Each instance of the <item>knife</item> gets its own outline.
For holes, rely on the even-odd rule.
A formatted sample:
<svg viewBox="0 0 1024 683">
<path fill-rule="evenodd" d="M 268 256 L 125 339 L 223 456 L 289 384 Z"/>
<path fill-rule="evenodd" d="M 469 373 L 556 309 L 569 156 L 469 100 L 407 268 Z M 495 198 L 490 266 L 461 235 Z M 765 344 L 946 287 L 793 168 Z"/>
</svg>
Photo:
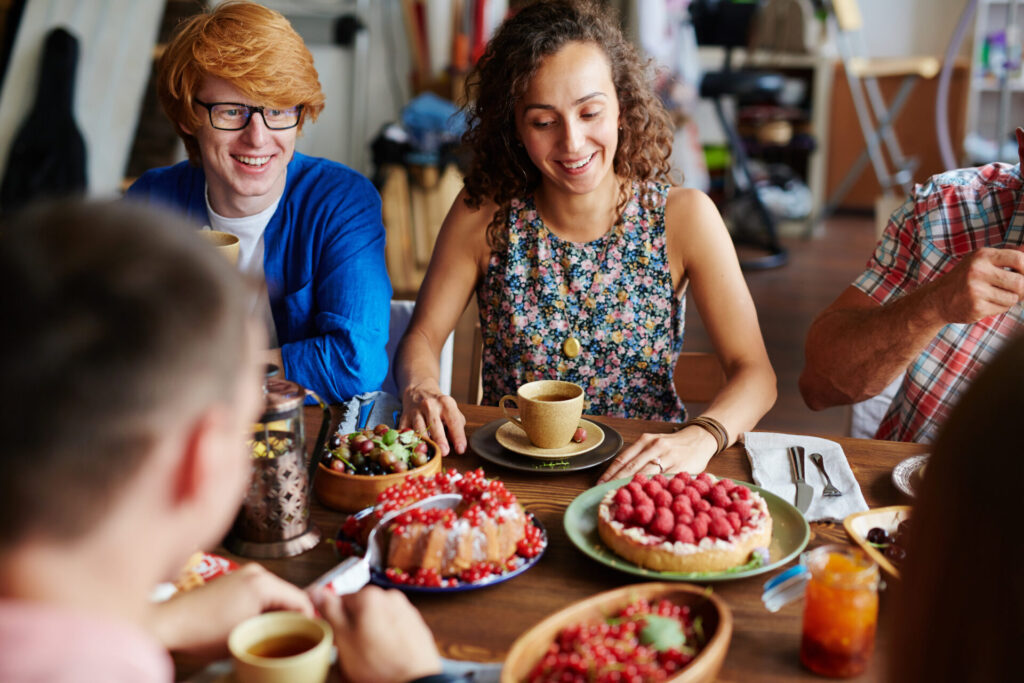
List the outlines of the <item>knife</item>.
<svg viewBox="0 0 1024 683">
<path fill-rule="evenodd" d="M 813 487 L 806 483 L 804 476 L 805 472 L 804 465 L 804 448 L 801 446 L 788 447 L 788 452 L 792 462 L 793 466 L 796 489 L 795 505 L 801 513 L 806 512 L 813 498 Z"/>
</svg>

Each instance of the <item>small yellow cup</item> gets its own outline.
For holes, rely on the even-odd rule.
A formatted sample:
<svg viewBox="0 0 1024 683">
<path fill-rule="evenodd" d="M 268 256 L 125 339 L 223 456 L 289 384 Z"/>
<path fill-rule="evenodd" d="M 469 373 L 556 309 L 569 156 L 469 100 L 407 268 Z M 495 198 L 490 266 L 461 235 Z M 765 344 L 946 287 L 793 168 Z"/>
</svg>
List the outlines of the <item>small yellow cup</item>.
<svg viewBox="0 0 1024 683">
<path fill-rule="evenodd" d="M 534 446 L 544 449 L 560 448 L 569 444 L 582 416 L 584 401 L 584 392 L 580 386 L 570 382 L 555 380 L 540 380 L 524 384 L 519 387 L 515 396 L 505 395 L 498 401 L 507 419 L 515 423 L 524 431 Z M 505 404 L 512 400 L 519 409 L 520 417 L 512 416 Z"/>
<path fill-rule="evenodd" d="M 237 265 L 239 254 L 239 238 L 229 233 L 213 230 L 204 230 L 199 230 L 199 234 L 218 250 L 233 265 Z"/>
<path fill-rule="evenodd" d="M 296 612 L 270 612 L 248 619 L 234 628 L 228 637 L 228 647 L 234 660 L 235 678 L 239 683 L 324 683 L 329 672 L 333 633 L 331 626 L 322 619 L 312 619 Z"/>
</svg>

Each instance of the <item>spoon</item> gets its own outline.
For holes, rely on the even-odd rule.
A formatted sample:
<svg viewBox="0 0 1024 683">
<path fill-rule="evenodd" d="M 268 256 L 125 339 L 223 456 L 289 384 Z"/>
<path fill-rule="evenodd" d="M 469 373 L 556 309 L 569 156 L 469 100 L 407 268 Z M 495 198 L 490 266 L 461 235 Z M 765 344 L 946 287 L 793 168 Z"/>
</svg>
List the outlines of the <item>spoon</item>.
<svg viewBox="0 0 1024 683">
<path fill-rule="evenodd" d="M 826 480 L 826 486 L 823 492 L 823 496 L 833 497 L 842 495 L 841 491 L 833 485 L 828 474 L 825 469 L 822 456 L 818 453 L 813 453 L 809 456 L 812 461 L 818 468 Z"/>
<path fill-rule="evenodd" d="M 462 495 L 457 493 L 450 493 L 430 496 L 387 514 L 373 527 L 367 540 L 364 557 L 349 557 L 322 575 L 309 585 L 306 590 L 311 591 L 322 586 L 330 586 L 335 593 L 339 595 L 357 592 L 370 581 L 371 570 L 383 568 L 385 549 L 385 535 L 377 533 L 387 527 L 397 516 L 414 509 L 454 509 L 462 500 Z"/>
</svg>

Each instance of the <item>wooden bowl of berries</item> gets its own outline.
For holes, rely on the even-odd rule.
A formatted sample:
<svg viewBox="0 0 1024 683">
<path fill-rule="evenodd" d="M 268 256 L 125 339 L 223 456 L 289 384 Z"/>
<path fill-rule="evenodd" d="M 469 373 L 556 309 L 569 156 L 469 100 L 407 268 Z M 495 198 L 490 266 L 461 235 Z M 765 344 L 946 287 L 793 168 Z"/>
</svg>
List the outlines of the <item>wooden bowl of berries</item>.
<svg viewBox="0 0 1024 683">
<path fill-rule="evenodd" d="M 883 570 L 896 579 L 900 579 L 900 570 L 905 558 L 911 523 L 910 519 L 912 507 L 903 505 L 898 505 L 872 509 L 852 514 L 844 518 L 844 526 L 849 537 L 863 549 Z"/>
<path fill-rule="evenodd" d="M 375 427 L 347 434 L 333 434 L 321 458 L 314 480 L 314 490 L 318 498 L 325 506 L 344 512 L 355 512 L 374 505 L 379 493 L 411 476 L 436 474 L 441 469 L 442 459 L 439 448 L 434 442 L 410 429 L 397 430 L 381 423 Z"/>
<path fill-rule="evenodd" d="M 732 635 L 732 615 L 725 602 L 702 587 L 681 583 L 641 583 L 601 593 L 575 603 L 546 618 L 517 639 L 505 660 L 501 677 L 501 683 L 540 683 L 550 681 L 575 680 L 573 672 L 578 671 L 580 656 L 587 660 L 589 680 L 604 680 L 601 673 L 636 669 L 637 680 L 663 680 L 684 683 L 701 683 L 714 680 L 724 661 Z"/>
</svg>

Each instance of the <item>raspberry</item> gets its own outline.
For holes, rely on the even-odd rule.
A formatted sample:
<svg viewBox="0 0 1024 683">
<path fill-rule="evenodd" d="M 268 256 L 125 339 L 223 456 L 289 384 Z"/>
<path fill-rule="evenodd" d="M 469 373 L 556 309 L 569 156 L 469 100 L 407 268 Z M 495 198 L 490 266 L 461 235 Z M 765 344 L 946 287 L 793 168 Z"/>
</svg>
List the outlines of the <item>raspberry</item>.
<svg viewBox="0 0 1024 683">
<path fill-rule="evenodd" d="M 705 520 L 706 524 L 710 524 L 712 518 L 710 517 L 709 513 L 705 512 L 699 512 L 695 514 L 695 519 L 699 518 Z"/>
<path fill-rule="evenodd" d="M 615 503 L 620 504 L 632 504 L 633 498 L 630 492 L 627 488 L 620 488 L 616 493 L 613 499 Z"/>
<path fill-rule="evenodd" d="M 634 523 L 640 526 L 645 526 L 650 523 L 654 516 L 655 510 L 654 505 L 649 503 L 647 504 L 639 504 L 635 506 L 632 519 Z"/>
<path fill-rule="evenodd" d="M 707 482 L 701 479 L 696 479 L 691 485 L 691 487 L 697 490 L 702 497 L 709 492 L 712 486 Z"/>
<path fill-rule="evenodd" d="M 706 472 L 702 472 L 694 478 L 697 480 L 706 482 L 710 486 L 714 484 L 715 480 L 710 474 Z"/>
<path fill-rule="evenodd" d="M 691 503 L 695 503 L 703 498 L 700 493 L 695 487 L 688 487 L 683 494 L 690 498 Z"/>
<path fill-rule="evenodd" d="M 674 542 L 691 543 L 691 544 L 695 542 L 695 538 L 694 531 L 688 526 L 684 524 L 677 524 L 672 532 L 671 538 Z"/>
<path fill-rule="evenodd" d="M 635 497 L 638 492 L 642 492 L 642 484 L 635 481 L 632 481 L 624 487 L 629 491 L 631 495 Z"/>
<path fill-rule="evenodd" d="M 662 508 L 669 509 L 673 502 L 673 498 L 671 493 L 665 489 L 661 489 L 652 496 L 654 504 L 658 508 Z"/>
<path fill-rule="evenodd" d="M 690 524 L 694 521 L 694 515 L 689 513 L 684 513 L 676 516 L 677 523 Z"/>
<path fill-rule="evenodd" d="M 690 482 L 692 478 L 689 472 L 680 472 L 676 474 L 673 478 L 681 481 L 686 484 Z"/>
<path fill-rule="evenodd" d="M 707 511 L 710 516 L 713 519 L 726 517 L 727 513 L 726 509 L 719 507 L 712 507 Z"/>
<path fill-rule="evenodd" d="M 692 521 L 691 528 L 696 542 L 704 538 L 708 533 L 709 525 L 708 521 L 699 516 Z"/>
<path fill-rule="evenodd" d="M 627 504 L 619 504 L 614 507 L 613 516 L 616 521 L 626 524 L 630 521 L 634 514 L 634 509 L 631 504 L 625 503 Z"/>
<path fill-rule="evenodd" d="M 701 499 L 693 503 L 693 510 L 700 512 L 706 512 L 712 508 L 711 503 L 705 499 Z"/>
<path fill-rule="evenodd" d="M 730 496 L 724 488 L 716 486 L 710 490 L 709 500 L 717 507 L 726 508 L 732 503 Z"/>
<path fill-rule="evenodd" d="M 749 500 L 750 496 L 750 490 L 744 486 L 737 486 L 735 490 L 740 500 Z"/>
<path fill-rule="evenodd" d="M 670 480 L 663 474 L 659 473 L 659 474 L 652 477 L 652 480 L 658 483 L 663 488 L 667 486 Z"/>
<path fill-rule="evenodd" d="M 738 513 L 734 512 L 728 512 L 727 519 L 731 526 L 734 532 L 738 532 L 742 525 L 742 521 Z"/>
<path fill-rule="evenodd" d="M 692 515 L 692 505 L 688 497 L 682 496 L 677 496 L 672 502 L 670 509 L 677 516 L 684 514 L 688 514 Z"/>
<path fill-rule="evenodd" d="M 750 501 L 740 500 L 736 500 L 730 504 L 729 509 L 730 512 L 734 512 L 738 514 L 741 520 L 750 519 L 752 508 Z"/>
<path fill-rule="evenodd" d="M 640 472 L 637 472 L 631 481 L 639 483 L 642 487 L 648 480 L 648 478 Z"/>
<path fill-rule="evenodd" d="M 719 480 L 717 485 L 723 487 L 727 492 L 730 491 L 738 485 L 732 480 L 723 478 Z"/>
<path fill-rule="evenodd" d="M 666 486 L 667 490 L 675 496 L 682 494 L 686 487 L 686 483 L 677 476 L 668 482 Z"/>
<path fill-rule="evenodd" d="M 654 505 L 653 500 L 642 490 L 633 494 L 633 503 L 635 507 L 642 505 Z"/>
<path fill-rule="evenodd" d="M 726 518 L 717 518 L 712 520 L 708 528 L 708 535 L 715 537 L 725 539 L 732 535 L 733 531 L 732 527 Z"/>
<path fill-rule="evenodd" d="M 647 482 L 643 487 L 644 492 L 649 496 L 653 497 L 657 492 L 663 490 L 661 485 L 656 481 L 652 479 Z"/>
<path fill-rule="evenodd" d="M 675 521 L 670 510 L 664 508 L 656 509 L 653 519 L 648 527 L 648 531 L 655 535 L 667 537 L 672 533 L 675 525 Z"/>
</svg>

